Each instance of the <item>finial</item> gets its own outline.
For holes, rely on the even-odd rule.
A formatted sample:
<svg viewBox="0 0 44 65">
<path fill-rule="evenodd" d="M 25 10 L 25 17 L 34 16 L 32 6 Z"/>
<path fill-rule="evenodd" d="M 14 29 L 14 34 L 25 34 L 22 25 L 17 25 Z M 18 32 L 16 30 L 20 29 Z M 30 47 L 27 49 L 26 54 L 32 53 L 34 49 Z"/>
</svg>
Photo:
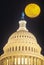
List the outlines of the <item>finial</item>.
<svg viewBox="0 0 44 65">
<path fill-rule="evenodd" d="M 23 11 L 22 14 L 21 19 L 24 19 L 24 15 L 25 16 Z"/>
<path fill-rule="evenodd" d="M 21 20 L 19 22 L 19 27 L 17 31 L 22 31 L 20 30 L 28 31 L 26 27 L 26 23 L 27 23 L 24 19 L 24 15 L 25 17 L 24 12 L 22 12 Z"/>
</svg>

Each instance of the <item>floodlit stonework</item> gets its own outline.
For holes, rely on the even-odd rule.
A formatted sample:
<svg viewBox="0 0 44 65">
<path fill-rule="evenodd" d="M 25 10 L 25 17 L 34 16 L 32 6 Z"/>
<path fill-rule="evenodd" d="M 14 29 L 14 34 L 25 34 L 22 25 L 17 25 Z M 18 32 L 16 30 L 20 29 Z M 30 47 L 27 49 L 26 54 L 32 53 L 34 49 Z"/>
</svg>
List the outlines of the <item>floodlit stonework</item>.
<svg viewBox="0 0 44 65">
<path fill-rule="evenodd" d="M 30 32 L 28 30 L 26 27 L 26 21 L 24 20 L 20 20 L 19 23 L 19 27 L 17 31 L 10 36 L 7 43 L 4 47 L 3 49 L 4 53 L 0 56 L 0 65 L 44 65 L 44 57 L 41 53 L 41 49 L 42 50 L 37 41 L 34 35 Z"/>
</svg>

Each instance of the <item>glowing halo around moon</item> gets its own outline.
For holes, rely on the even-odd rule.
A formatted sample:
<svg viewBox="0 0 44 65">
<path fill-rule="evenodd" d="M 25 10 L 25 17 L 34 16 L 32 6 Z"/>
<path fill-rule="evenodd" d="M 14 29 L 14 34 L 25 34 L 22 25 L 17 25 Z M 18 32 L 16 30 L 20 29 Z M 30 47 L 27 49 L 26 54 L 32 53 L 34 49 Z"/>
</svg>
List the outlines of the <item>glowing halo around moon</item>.
<svg viewBox="0 0 44 65">
<path fill-rule="evenodd" d="M 39 15 L 41 11 L 40 6 L 38 4 L 32 3 L 30 4 L 28 4 L 25 8 L 25 12 L 26 16 L 31 17 L 29 18 L 34 18 L 38 16 L 39 16 Z"/>
</svg>

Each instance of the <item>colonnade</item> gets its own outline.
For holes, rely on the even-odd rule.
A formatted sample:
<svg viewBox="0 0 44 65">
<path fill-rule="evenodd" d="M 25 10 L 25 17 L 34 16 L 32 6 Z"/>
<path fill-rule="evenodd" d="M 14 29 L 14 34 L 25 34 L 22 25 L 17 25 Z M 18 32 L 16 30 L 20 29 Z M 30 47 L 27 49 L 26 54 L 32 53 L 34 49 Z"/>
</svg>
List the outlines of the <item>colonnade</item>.
<svg viewBox="0 0 44 65">
<path fill-rule="evenodd" d="M 35 57 L 30 57 L 32 56 L 28 57 L 25 56 L 24 58 L 24 56 L 20 57 L 15 56 L 17 57 L 13 56 L 15 57 L 10 57 L 4 58 L 4 59 L 0 61 L 0 65 L 44 65 L 44 61 L 42 59 Z"/>
</svg>

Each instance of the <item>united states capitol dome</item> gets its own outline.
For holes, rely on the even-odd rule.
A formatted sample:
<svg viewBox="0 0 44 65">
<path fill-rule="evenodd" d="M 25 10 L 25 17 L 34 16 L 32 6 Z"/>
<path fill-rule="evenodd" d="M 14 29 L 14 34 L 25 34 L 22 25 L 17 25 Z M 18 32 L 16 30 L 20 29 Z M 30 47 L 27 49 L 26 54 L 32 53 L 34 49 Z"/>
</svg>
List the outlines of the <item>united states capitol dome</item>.
<svg viewBox="0 0 44 65">
<path fill-rule="evenodd" d="M 17 50 L 18 51 L 16 52 L 21 51 L 20 53 L 24 50 L 25 50 L 27 54 L 27 50 L 29 54 L 31 49 L 31 53 L 35 52 L 36 53 L 40 53 L 41 51 L 41 49 L 38 43 L 37 42 L 36 38 L 31 32 L 30 33 L 26 27 L 26 21 L 24 20 L 20 20 L 19 23 L 19 27 L 16 32 L 13 33 L 9 38 L 7 43 L 4 47 L 3 49 L 5 53 L 8 52 Z M 25 53 L 25 52 L 24 51 L 24 53 Z"/>
<path fill-rule="evenodd" d="M 15 32 L 9 37 L 8 41 L 4 47 L 3 48 L 4 53 L 0 56 L 0 65 L 44 65 L 44 58 L 42 54 L 41 53 L 41 48 L 38 43 L 35 36 L 30 32 L 28 30 L 26 27 L 26 21 L 24 20 L 20 20 L 19 23 L 19 27 L 16 32 Z"/>
</svg>

